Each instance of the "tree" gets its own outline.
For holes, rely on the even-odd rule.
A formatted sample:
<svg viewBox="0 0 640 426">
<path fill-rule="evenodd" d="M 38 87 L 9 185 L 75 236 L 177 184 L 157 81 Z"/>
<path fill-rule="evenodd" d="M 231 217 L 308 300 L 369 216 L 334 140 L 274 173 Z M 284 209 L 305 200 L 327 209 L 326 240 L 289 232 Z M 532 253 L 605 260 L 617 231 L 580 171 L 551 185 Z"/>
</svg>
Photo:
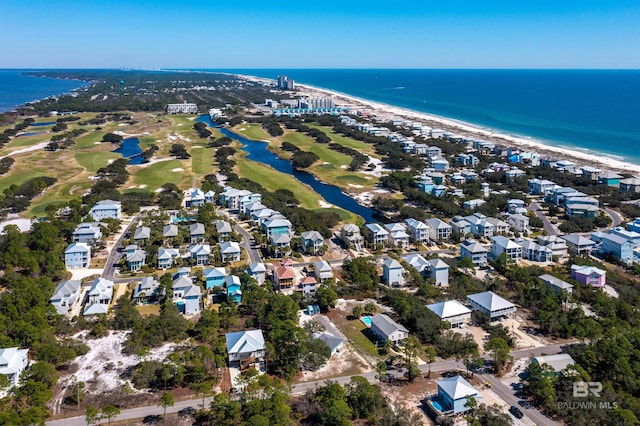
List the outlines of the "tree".
<svg viewBox="0 0 640 426">
<path fill-rule="evenodd" d="M 419 376 L 420 371 L 417 365 L 416 359 L 421 349 L 421 344 L 417 337 L 413 336 L 409 336 L 405 341 L 403 350 L 405 357 L 405 368 L 407 368 L 408 380 L 412 383 L 415 378 Z"/>
<path fill-rule="evenodd" d="M 375 304 L 370 302 L 364 305 L 364 312 L 369 315 L 373 315 L 377 310 L 377 308 Z"/>
<path fill-rule="evenodd" d="M 94 406 L 89 404 L 86 408 L 85 414 L 85 418 L 88 426 L 89 426 L 96 423 L 99 419 L 99 413 L 98 409 Z"/>
<path fill-rule="evenodd" d="M 361 305 L 355 305 L 352 310 L 352 314 L 355 318 L 359 318 L 362 314 L 363 313 L 363 309 Z"/>
<path fill-rule="evenodd" d="M 325 286 L 321 286 L 317 289 L 315 297 L 316 301 L 322 312 L 327 312 L 330 307 L 334 307 L 338 296 L 335 290 L 333 285 L 329 285 Z"/>
<path fill-rule="evenodd" d="M 159 400 L 158 406 L 161 406 L 163 409 L 163 422 L 167 423 L 166 422 L 166 411 L 167 407 L 172 407 L 174 404 L 174 400 L 173 395 L 167 392 L 164 392 L 161 396 Z"/>
<path fill-rule="evenodd" d="M 431 369 L 431 363 L 435 361 L 436 355 L 436 351 L 434 347 L 432 346 L 428 346 L 424 349 L 424 353 L 428 364 L 428 373 L 427 377 L 429 378 L 430 377 Z"/>
<path fill-rule="evenodd" d="M 485 344 L 485 349 L 491 353 L 495 365 L 496 372 L 498 375 L 510 357 L 509 352 L 509 347 L 506 341 L 499 337 L 493 337 Z"/>
<path fill-rule="evenodd" d="M 110 425 L 112 420 L 117 416 L 119 415 L 121 411 L 120 408 L 110 404 L 103 408 L 101 417 L 106 419 L 108 420 L 108 424 Z"/>
</svg>

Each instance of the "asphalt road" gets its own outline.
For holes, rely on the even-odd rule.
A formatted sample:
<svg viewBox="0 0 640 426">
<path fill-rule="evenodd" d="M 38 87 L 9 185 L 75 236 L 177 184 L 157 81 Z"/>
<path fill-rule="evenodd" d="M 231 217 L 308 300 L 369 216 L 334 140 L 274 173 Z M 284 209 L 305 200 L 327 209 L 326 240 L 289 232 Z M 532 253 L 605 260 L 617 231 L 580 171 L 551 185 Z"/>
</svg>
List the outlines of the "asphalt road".
<svg viewBox="0 0 640 426">
<path fill-rule="evenodd" d="M 530 211 L 534 212 L 537 217 L 543 221 L 543 225 L 544 229 L 548 235 L 559 235 L 560 233 L 555 227 L 549 220 L 541 209 L 541 206 L 536 201 L 532 201 L 528 208 Z"/>
<path fill-rule="evenodd" d="M 623 219 L 620 213 L 615 210 L 606 207 L 602 207 L 602 211 L 603 209 L 612 219 L 612 223 L 611 227 L 616 227 L 620 225 L 623 221 Z"/>
<path fill-rule="evenodd" d="M 248 254 L 250 260 L 250 264 L 258 263 L 262 261 L 259 252 L 254 245 L 254 241 L 252 237 L 240 224 L 236 224 L 234 228 L 236 232 L 243 236 L 242 245 Z"/>
<path fill-rule="evenodd" d="M 153 415 L 162 415 L 163 409 L 157 406 L 145 406 L 123 410 L 113 421 L 121 421 L 139 419 Z M 519 406 L 518 399 L 514 394 L 515 392 L 493 376 L 482 374 L 483 380 L 490 382 L 494 391 L 509 404 Z M 510 352 L 514 359 L 523 358 L 544 354 L 553 354 L 561 352 L 561 348 L 565 344 L 558 344 L 535 348 L 519 350 Z M 452 360 L 438 361 L 431 364 L 431 371 L 436 372 L 454 370 L 465 370 L 464 366 L 460 361 Z M 47 426 L 83 426 L 87 424 L 84 415 L 45 422 Z M 200 408 L 202 404 L 202 398 L 174 402 L 174 407 L 167 407 L 167 413 L 176 413 L 185 408 Z M 540 425 L 556 424 L 546 417 L 534 408 L 528 408 L 520 407 L 525 414 L 533 421 Z M 299 395 L 323 385 L 326 379 L 311 382 L 299 383 L 293 386 L 292 395 Z M 330 379 L 344 385 L 349 382 L 352 376 L 348 375 Z M 369 372 L 358 375 L 366 378 L 371 382 L 376 382 L 376 372 Z M 430 367 L 426 364 L 418 366 L 422 373 L 426 374 Z M 209 405 L 213 398 L 205 398 L 205 406 Z"/>
<path fill-rule="evenodd" d="M 121 234 L 113 247 L 108 258 L 103 272 L 102 277 L 106 279 L 113 280 L 114 275 L 116 267 L 114 266 L 122 255 L 122 254 L 119 250 L 122 246 L 122 242 L 126 234 L 130 232 L 130 230 L 134 223 L 137 223 L 138 216 L 133 218 L 129 224 Z"/>
</svg>

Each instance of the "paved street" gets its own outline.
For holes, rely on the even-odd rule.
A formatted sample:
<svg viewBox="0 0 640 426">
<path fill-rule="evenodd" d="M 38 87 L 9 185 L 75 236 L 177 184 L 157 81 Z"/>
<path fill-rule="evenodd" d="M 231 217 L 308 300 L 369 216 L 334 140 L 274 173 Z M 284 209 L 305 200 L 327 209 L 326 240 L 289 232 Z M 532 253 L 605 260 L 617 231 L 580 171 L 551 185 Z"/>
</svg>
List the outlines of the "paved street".
<svg viewBox="0 0 640 426">
<path fill-rule="evenodd" d="M 528 210 L 534 212 L 538 218 L 542 220 L 543 222 L 544 229 L 548 235 L 559 235 L 560 233 L 556 228 L 549 220 L 541 209 L 541 207 L 537 201 L 532 201 L 528 207 Z"/>
<path fill-rule="evenodd" d="M 616 227 L 620 225 L 623 221 L 623 219 L 619 212 L 610 208 L 604 207 L 602 207 L 602 211 L 603 209 L 612 219 L 612 223 L 611 227 Z"/>
<path fill-rule="evenodd" d="M 113 280 L 114 275 L 115 271 L 115 265 L 119 259 L 123 255 L 119 250 L 122 246 L 122 241 L 124 240 L 124 236 L 129 233 L 131 228 L 134 223 L 137 223 L 138 216 L 134 216 L 127 226 L 119 236 L 116 242 L 112 248 L 108 258 L 106 262 L 102 277 L 106 279 Z"/>
</svg>

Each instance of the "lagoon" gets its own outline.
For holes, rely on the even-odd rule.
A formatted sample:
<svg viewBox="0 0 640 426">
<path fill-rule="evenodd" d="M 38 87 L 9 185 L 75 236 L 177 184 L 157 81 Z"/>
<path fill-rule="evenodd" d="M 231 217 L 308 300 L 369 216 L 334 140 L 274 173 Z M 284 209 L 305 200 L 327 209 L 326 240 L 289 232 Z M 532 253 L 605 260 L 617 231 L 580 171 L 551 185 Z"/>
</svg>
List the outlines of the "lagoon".
<svg viewBox="0 0 640 426">
<path fill-rule="evenodd" d="M 143 163 L 144 159 L 142 155 L 142 151 L 140 147 L 140 142 L 138 138 L 129 138 L 123 140 L 120 147 L 112 151 L 113 152 L 121 154 L 125 158 L 129 159 L 129 164 L 134 165 L 138 165 Z"/>
</svg>

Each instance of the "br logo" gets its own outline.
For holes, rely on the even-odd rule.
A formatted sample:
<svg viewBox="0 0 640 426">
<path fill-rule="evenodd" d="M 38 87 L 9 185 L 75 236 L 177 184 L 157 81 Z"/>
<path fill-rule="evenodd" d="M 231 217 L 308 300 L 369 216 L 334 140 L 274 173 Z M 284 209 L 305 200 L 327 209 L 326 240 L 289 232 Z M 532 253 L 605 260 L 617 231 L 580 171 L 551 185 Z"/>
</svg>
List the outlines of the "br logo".
<svg viewBox="0 0 640 426">
<path fill-rule="evenodd" d="M 582 381 L 578 382 L 573 382 L 573 397 L 579 398 L 583 397 L 587 397 L 591 395 L 597 398 L 599 397 L 603 387 L 600 382 L 587 382 Z"/>
</svg>

